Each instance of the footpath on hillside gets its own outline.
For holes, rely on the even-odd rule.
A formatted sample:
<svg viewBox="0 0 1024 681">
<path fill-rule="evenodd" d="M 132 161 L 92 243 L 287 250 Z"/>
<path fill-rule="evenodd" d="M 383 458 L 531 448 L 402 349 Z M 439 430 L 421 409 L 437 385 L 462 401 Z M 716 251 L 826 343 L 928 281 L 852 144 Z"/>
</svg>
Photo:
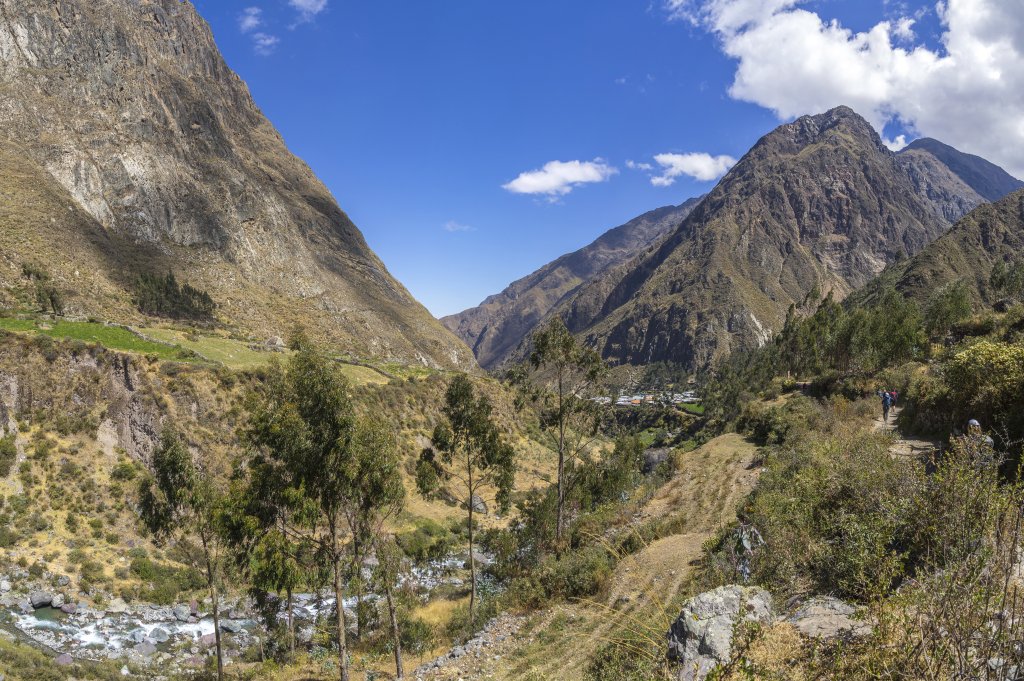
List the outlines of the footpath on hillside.
<svg viewBox="0 0 1024 681">
<path fill-rule="evenodd" d="M 561 603 L 528 617 L 504 615 L 495 620 L 479 637 L 416 671 L 413 677 L 425 681 L 488 679 L 499 681 L 555 679 L 561 681 L 581 678 L 589 660 L 605 644 L 620 637 L 627 629 L 660 640 L 678 611 L 676 602 L 686 589 L 701 556 L 703 543 L 736 518 L 736 508 L 755 486 L 760 470 L 757 446 L 737 434 L 725 434 L 684 456 L 678 472 L 636 514 L 629 525 L 638 527 L 646 521 L 673 516 L 680 517 L 680 531 L 653 542 L 619 562 L 611 578 L 607 594 L 600 599 Z"/>
<path fill-rule="evenodd" d="M 923 439 L 902 433 L 897 425 L 898 417 L 902 411 L 902 407 L 894 407 L 891 411 L 887 420 L 882 417 L 880 406 L 879 411 L 873 422 L 873 430 L 891 433 L 896 437 L 890 452 L 895 456 L 912 458 L 921 456 L 931 452 L 941 450 L 943 444 L 939 441 Z"/>
</svg>

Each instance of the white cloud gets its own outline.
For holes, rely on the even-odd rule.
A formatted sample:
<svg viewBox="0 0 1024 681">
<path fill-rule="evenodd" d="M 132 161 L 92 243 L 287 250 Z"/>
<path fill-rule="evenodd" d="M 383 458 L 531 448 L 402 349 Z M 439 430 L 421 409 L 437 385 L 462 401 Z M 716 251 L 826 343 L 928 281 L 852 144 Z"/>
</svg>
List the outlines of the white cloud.
<svg viewBox="0 0 1024 681">
<path fill-rule="evenodd" d="M 907 17 L 903 17 L 897 21 L 893 31 L 894 36 L 905 42 L 912 42 L 916 36 L 913 27 L 916 22 L 915 18 Z"/>
<path fill-rule="evenodd" d="M 280 41 L 278 37 L 261 32 L 252 33 L 252 38 L 254 46 L 254 50 L 259 54 L 265 56 L 270 55 L 276 48 Z"/>
<path fill-rule="evenodd" d="M 289 5 L 299 12 L 302 21 L 310 21 L 327 8 L 328 0 L 289 0 Z"/>
<path fill-rule="evenodd" d="M 907 144 L 906 135 L 902 134 L 893 139 L 888 139 L 883 137 L 883 142 L 891 151 L 898 151 L 904 148 Z"/>
<path fill-rule="evenodd" d="M 609 165 L 601 157 L 590 161 L 552 161 L 545 164 L 541 169 L 521 173 L 517 178 L 502 186 L 511 193 L 538 195 L 546 195 L 553 198 L 566 195 L 581 184 L 603 182 L 618 173 L 617 169 Z"/>
<path fill-rule="evenodd" d="M 712 156 L 708 153 L 697 152 L 683 154 L 667 153 L 655 155 L 654 159 L 662 168 L 663 174 L 651 177 L 651 182 L 654 186 L 665 187 L 672 185 L 678 177 L 685 175 L 700 181 L 709 181 L 717 179 L 723 175 L 736 163 L 736 159 L 726 155 Z"/>
<path fill-rule="evenodd" d="M 270 55 L 276 48 L 280 41 L 278 37 L 259 30 L 264 24 L 261 7 L 249 7 L 244 9 L 238 18 L 239 29 L 241 33 L 249 35 L 252 41 L 254 50 L 257 54 L 265 56 Z"/>
<path fill-rule="evenodd" d="M 653 167 L 651 164 L 644 162 L 636 162 L 631 160 L 627 160 L 625 164 L 627 168 L 635 170 L 649 171 L 653 169 Z"/>
<path fill-rule="evenodd" d="M 239 28 L 242 33 L 249 33 L 255 30 L 261 26 L 263 22 L 262 17 L 262 9 L 258 7 L 248 7 L 243 10 L 238 19 L 239 24 Z"/>
<path fill-rule="evenodd" d="M 462 224 L 452 220 L 450 220 L 443 225 L 442 229 L 448 232 L 453 232 L 451 233 L 460 232 L 475 231 L 475 228 L 469 225 Z"/>
<path fill-rule="evenodd" d="M 931 48 L 915 39 L 911 20 L 881 21 L 865 32 L 855 32 L 802 7 L 808 0 L 663 0 L 670 17 L 699 24 L 719 37 L 722 52 L 736 61 L 736 72 L 728 93 L 735 99 L 756 103 L 775 112 L 782 119 L 820 112 L 841 104 L 852 106 L 881 132 L 889 122 L 899 122 L 912 133 L 935 137 L 966 152 L 978 154 L 1004 166 L 1010 172 L 1024 177 L 1024 13 L 1019 0 L 945 0 L 934 5 L 943 29 L 941 47 Z"/>
</svg>

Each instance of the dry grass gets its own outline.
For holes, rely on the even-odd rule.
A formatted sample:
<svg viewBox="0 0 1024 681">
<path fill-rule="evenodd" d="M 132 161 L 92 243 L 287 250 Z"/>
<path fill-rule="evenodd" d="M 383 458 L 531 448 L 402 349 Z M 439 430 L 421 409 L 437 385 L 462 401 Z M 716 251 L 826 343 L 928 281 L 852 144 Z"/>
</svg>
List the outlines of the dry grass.
<svg viewBox="0 0 1024 681">
<path fill-rule="evenodd" d="M 607 596 L 599 601 L 561 604 L 537 614 L 530 634 L 521 636 L 517 646 L 502 660 L 489 663 L 481 677 L 499 680 L 540 679 L 563 680 L 580 679 L 590 659 L 600 647 L 630 632 L 661 641 L 682 600 L 687 596 L 694 565 L 701 555 L 703 543 L 735 518 L 736 508 L 753 489 L 758 473 L 754 465 L 757 451 L 755 446 L 738 435 L 728 434 L 715 439 L 698 449 L 681 457 L 676 475 L 646 505 L 634 522 L 638 525 L 646 521 L 677 516 L 683 518 L 682 531 L 653 542 L 636 554 L 624 557 L 617 567 Z"/>
</svg>

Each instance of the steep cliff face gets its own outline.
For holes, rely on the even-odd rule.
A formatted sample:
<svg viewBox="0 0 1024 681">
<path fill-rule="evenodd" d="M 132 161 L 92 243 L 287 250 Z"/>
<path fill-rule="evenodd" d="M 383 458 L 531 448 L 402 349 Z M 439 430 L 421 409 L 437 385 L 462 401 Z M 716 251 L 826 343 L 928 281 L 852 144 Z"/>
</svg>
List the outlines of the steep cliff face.
<svg viewBox="0 0 1024 681">
<path fill-rule="evenodd" d="M 760 140 L 666 240 L 652 252 L 589 282 L 554 311 L 613 363 L 641 364 L 670 360 L 692 368 L 703 366 L 733 349 L 761 344 L 782 326 L 789 305 L 801 302 L 814 287 L 842 297 L 866 283 L 890 264 L 920 251 L 947 229 L 952 221 L 985 201 L 982 196 L 930 153 L 897 155 L 888 150 L 868 123 L 849 108 L 841 107 L 821 115 L 804 117 L 782 126 Z"/>
<path fill-rule="evenodd" d="M 700 199 L 692 198 L 678 206 L 667 206 L 651 211 L 605 233 L 589 245 L 555 260 L 527 276 L 511 284 L 500 293 L 489 297 L 478 306 L 443 319 L 443 323 L 471 347 L 480 365 L 489 369 L 501 365 L 559 303 L 572 297 L 583 285 L 629 261 L 670 233 L 693 209 Z"/>
<path fill-rule="evenodd" d="M 0 138 L 6 139 L 6 154 L 38 169 L 71 199 L 68 212 L 32 214 L 39 206 L 26 204 L 24 222 L 35 223 L 41 237 L 70 231 L 74 242 L 84 220 L 112 250 L 99 260 L 71 251 L 48 263 L 62 276 L 72 276 L 108 290 L 111 300 L 98 301 L 79 294 L 72 303 L 80 309 L 130 310 L 128 285 L 144 264 L 166 266 L 212 294 L 223 322 L 257 335 L 283 335 L 296 323 L 338 347 L 362 355 L 415 361 L 444 366 L 473 366 L 472 355 L 395 281 L 333 198 L 305 164 L 290 153 L 278 133 L 255 105 L 242 81 L 225 65 L 208 27 L 189 2 L 169 0 L 0 0 Z M 0 238 L 8 270 L 19 258 L 49 256 L 31 252 L 4 233 Z M 0 179 L 0 189 L 15 203 L 27 192 Z M 83 252 L 96 240 L 82 236 Z"/>
</svg>

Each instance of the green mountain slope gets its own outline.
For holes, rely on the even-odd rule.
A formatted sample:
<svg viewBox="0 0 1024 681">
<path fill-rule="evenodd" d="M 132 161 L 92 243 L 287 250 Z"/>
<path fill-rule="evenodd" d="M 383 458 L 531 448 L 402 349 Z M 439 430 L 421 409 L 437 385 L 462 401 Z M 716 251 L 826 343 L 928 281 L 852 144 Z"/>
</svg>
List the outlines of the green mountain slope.
<svg viewBox="0 0 1024 681">
<path fill-rule="evenodd" d="M 896 264 L 863 293 L 868 296 L 882 285 L 892 285 L 909 297 L 922 301 L 944 286 L 959 281 L 966 282 L 979 301 L 989 304 L 996 303 L 1002 293 L 993 289 L 990 280 L 993 268 L 998 262 L 1013 263 L 1024 259 L 1024 190 L 1019 190 L 997 202 L 980 206 L 962 219 L 945 234 L 909 260 Z"/>
</svg>

